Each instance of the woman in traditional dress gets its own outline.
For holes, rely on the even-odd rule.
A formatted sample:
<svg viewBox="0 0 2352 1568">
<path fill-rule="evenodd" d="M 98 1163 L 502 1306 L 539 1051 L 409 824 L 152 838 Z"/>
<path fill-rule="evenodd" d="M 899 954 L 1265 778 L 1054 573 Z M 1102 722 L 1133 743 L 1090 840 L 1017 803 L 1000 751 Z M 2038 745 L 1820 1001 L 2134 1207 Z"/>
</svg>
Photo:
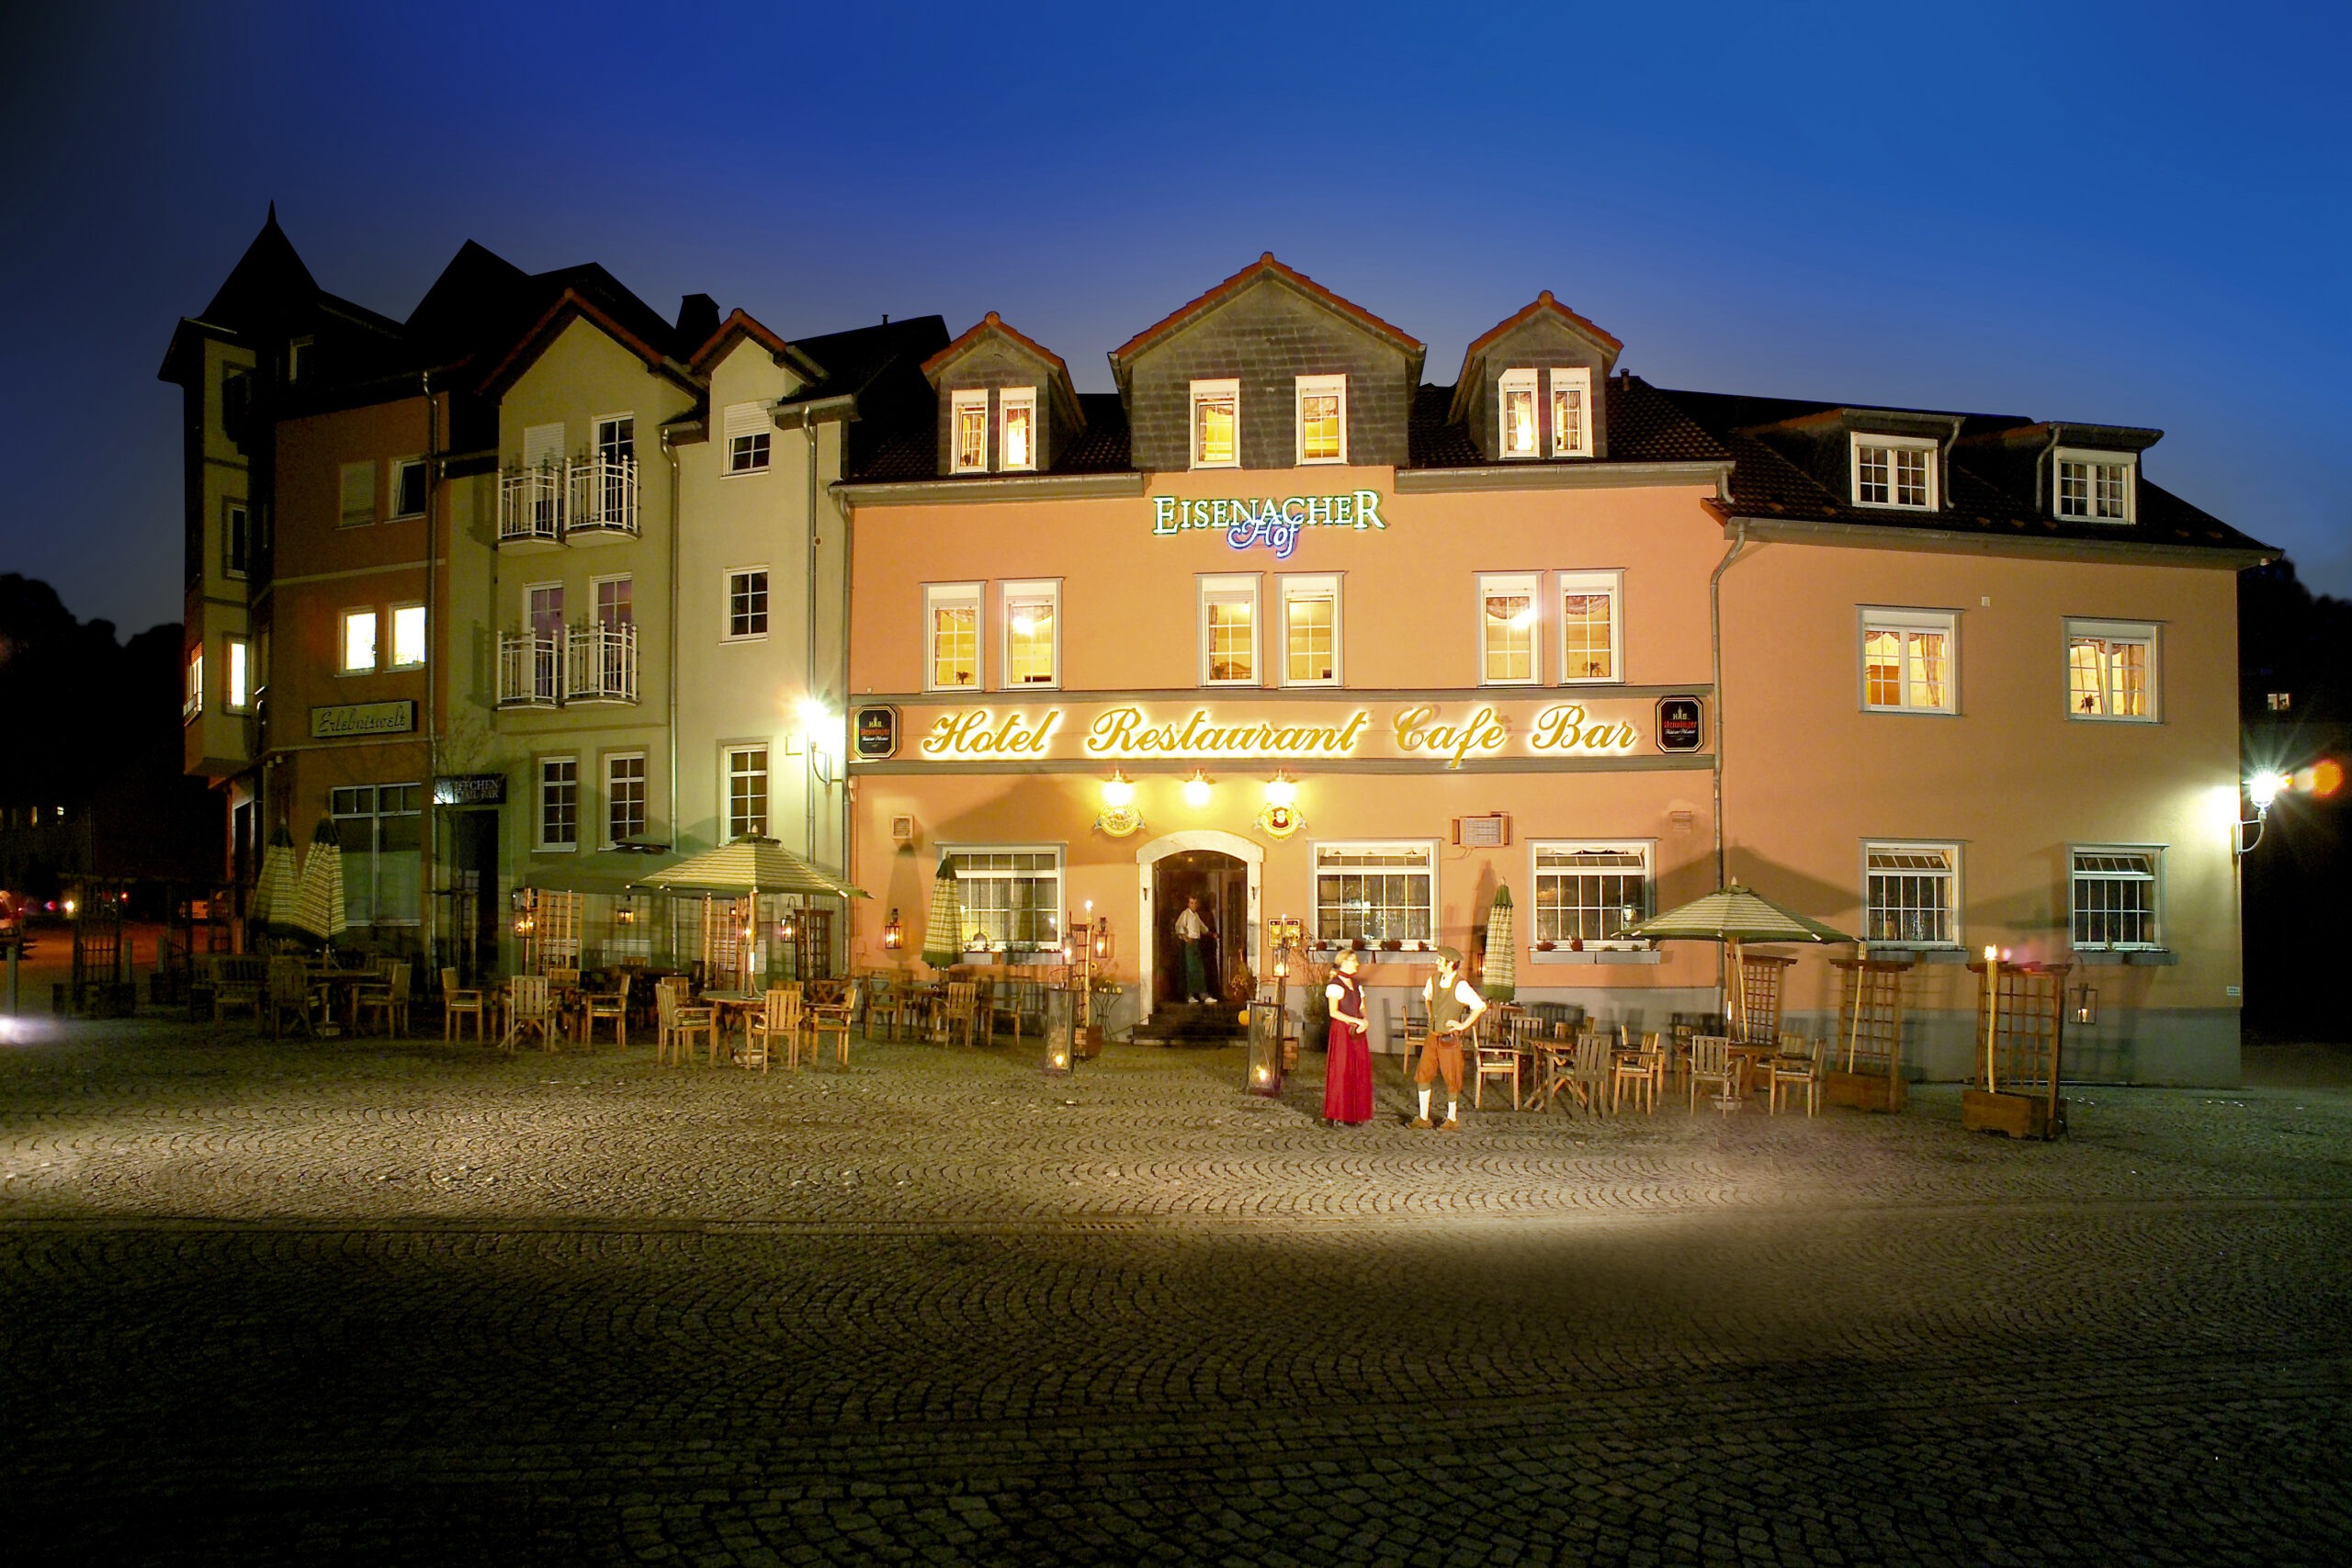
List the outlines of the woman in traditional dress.
<svg viewBox="0 0 2352 1568">
<path fill-rule="evenodd" d="M 1355 976 L 1360 962 L 1357 951 L 1351 947 L 1339 954 L 1326 993 L 1330 1021 L 1327 1042 L 1327 1075 L 1323 1116 L 1326 1122 L 1356 1125 L 1370 1121 L 1374 1113 L 1372 1069 L 1362 987 Z"/>
</svg>

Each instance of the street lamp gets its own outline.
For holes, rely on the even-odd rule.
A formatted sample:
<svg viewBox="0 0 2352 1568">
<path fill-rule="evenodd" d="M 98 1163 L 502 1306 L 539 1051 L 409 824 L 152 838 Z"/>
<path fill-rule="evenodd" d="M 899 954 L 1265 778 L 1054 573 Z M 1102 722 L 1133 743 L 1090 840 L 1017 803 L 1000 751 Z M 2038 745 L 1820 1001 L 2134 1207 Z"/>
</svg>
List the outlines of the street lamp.
<svg viewBox="0 0 2352 1568">
<path fill-rule="evenodd" d="M 2246 782 L 2245 789 L 2246 798 L 2256 810 L 2256 817 L 2250 820 L 2237 820 L 2233 829 L 2234 854 L 2242 856 L 2249 852 L 2259 842 L 2266 826 L 2267 812 L 2288 783 L 2276 770 L 2265 769 L 2257 772 Z M 2252 839 L 2245 838 L 2245 829 L 2250 827 L 2255 830 Z"/>
</svg>

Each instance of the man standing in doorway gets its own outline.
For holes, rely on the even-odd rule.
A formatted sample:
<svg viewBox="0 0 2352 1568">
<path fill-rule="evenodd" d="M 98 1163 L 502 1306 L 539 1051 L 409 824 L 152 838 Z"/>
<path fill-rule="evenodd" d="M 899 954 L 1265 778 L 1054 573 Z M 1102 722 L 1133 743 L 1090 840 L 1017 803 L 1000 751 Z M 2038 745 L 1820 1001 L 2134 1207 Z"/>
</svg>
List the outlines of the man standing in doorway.
<svg viewBox="0 0 2352 1568">
<path fill-rule="evenodd" d="M 1488 1005 L 1482 995 L 1461 976 L 1462 953 L 1450 946 L 1437 949 L 1438 974 L 1422 987 L 1430 1029 L 1415 1075 L 1419 1095 L 1419 1113 L 1410 1125 L 1423 1130 L 1431 1126 L 1430 1112 L 1433 1081 L 1442 1072 L 1448 1089 L 1446 1116 L 1441 1130 L 1459 1131 L 1458 1100 L 1463 1077 L 1463 1042 Z"/>
<path fill-rule="evenodd" d="M 1205 1003 L 1213 999 L 1209 995 L 1206 976 L 1205 944 L 1211 930 L 1200 911 L 1200 901 L 1197 895 L 1190 895 L 1173 924 L 1173 933 L 1181 944 L 1184 998 L 1191 1003 Z"/>
</svg>

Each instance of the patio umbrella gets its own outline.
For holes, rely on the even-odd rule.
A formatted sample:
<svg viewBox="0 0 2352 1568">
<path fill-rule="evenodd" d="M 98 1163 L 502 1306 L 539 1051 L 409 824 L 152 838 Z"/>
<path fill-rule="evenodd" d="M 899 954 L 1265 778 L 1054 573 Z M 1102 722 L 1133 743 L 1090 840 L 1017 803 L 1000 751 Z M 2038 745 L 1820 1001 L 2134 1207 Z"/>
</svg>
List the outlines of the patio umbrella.
<svg viewBox="0 0 2352 1568">
<path fill-rule="evenodd" d="M 748 836 L 638 878 L 635 885 L 669 889 L 682 888 L 742 894 L 792 894 L 857 897 L 869 896 L 863 890 L 834 877 L 771 838 Z"/>
<path fill-rule="evenodd" d="M 330 943 L 348 929 L 341 846 L 332 820 L 322 817 L 315 829 L 309 852 L 305 858 L 296 893 L 290 923 L 305 933 Z"/>
<path fill-rule="evenodd" d="M 1515 908 L 1507 884 L 1498 884 L 1489 911 L 1482 993 L 1491 1002 L 1508 1002 L 1515 998 L 1516 949 L 1515 944 Z"/>
<path fill-rule="evenodd" d="M 1744 988 L 1737 983 L 1744 942 L 1852 942 L 1858 939 L 1776 904 L 1736 882 L 1723 889 L 1628 927 L 1619 933 L 1623 937 L 1656 940 L 1679 939 L 1722 941 L 1727 947 L 1724 983 L 1726 1017 L 1736 1014 L 1740 1038 L 1745 1039 L 1746 1010 Z"/>
<path fill-rule="evenodd" d="M 296 909 L 299 884 L 294 842 L 288 828 L 283 822 L 274 829 L 265 852 L 249 914 L 255 931 L 266 931 L 274 927 L 290 931 Z"/>
<path fill-rule="evenodd" d="M 961 962 L 965 950 L 959 886 L 951 860 L 943 857 L 934 878 L 932 903 L 926 925 L 922 956 L 925 964 L 943 970 Z"/>
</svg>

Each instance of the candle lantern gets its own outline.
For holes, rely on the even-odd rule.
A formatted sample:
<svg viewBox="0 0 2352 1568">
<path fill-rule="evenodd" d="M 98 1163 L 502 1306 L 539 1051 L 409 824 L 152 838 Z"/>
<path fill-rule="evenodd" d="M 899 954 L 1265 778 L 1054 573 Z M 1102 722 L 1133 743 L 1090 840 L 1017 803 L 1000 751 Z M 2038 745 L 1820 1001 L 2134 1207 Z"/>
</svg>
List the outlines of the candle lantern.
<svg viewBox="0 0 2352 1568">
<path fill-rule="evenodd" d="M 2081 1026 L 2094 1025 L 2098 1022 L 2097 993 L 2094 987 L 2086 984 L 2075 988 L 2073 1021 Z"/>
<path fill-rule="evenodd" d="M 1274 1002 L 1252 1002 L 1249 1009 L 1247 1077 L 1246 1092 L 1270 1098 L 1280 1098 L 1283 1079 L 1283 1045 L 1284 1008 Z"/>
<path fill-rule="evenodd" d="M 892 908 L 883 929 L 883 945 L 886 950 L 898 951 L 903 949 L 904 938 L 904 930 L 898 908 Z"/>
<path fill-rule="evenodd" d="M 1045 992 L 1043 1074 L 1049 1077 L 1067 1077 L 1072 1073 L 1077 1057 L 1078 993 L 1067 987 L 1052 987 Z"/>
</svg>

